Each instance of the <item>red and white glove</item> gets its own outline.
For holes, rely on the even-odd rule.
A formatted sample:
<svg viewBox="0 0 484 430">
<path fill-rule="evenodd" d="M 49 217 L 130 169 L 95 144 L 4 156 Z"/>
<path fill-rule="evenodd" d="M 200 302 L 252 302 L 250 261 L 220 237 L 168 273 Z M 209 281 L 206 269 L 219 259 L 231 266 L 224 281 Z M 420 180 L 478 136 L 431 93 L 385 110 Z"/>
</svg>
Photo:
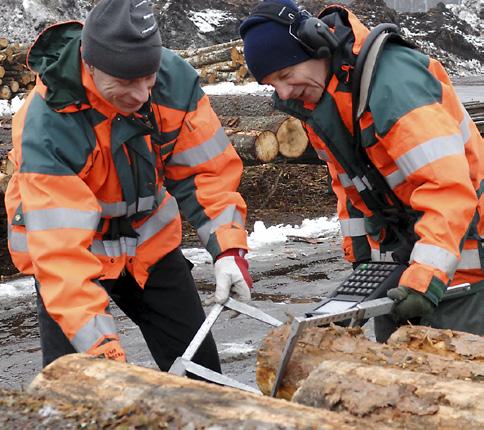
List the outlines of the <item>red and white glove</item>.
<svg viewBox="0 0 484 430">
<path fill-rule="evenodd" d="M 237 299 L 241 301 L 250 301 L 253 282 L 248 271 L 248 263 L 244 256 L 247 251 L 240 249 L 229 249 L 220 254 L 216 259 L 214 266 L 214 271 L 216 284 L 216 288 L 214 296 L 206 300 L 205 304 L 217 303 L 222 304 L 232 295 Z"/>
<path fill-rule="evenodd" d="M 99 357 L 115 360 L 115 361 L 126 362 L 126 358 L 125 353 L 119 341 L 115 339 L 109 338 L 104 338 L 91 347 L 86 353 Z"/>
</svg>

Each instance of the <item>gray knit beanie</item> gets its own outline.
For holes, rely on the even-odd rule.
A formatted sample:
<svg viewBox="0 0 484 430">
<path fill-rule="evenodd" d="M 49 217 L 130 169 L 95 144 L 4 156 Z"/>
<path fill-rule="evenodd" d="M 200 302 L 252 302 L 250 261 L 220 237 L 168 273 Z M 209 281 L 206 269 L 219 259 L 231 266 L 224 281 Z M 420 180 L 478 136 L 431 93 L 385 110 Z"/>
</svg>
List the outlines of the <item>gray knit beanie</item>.
<svg viewBox="0 0 484 430">
<path fill-rule="evenodd" d="M 82 57 L 89 64 L 112 76 L 123 79 L 134 79 L 147 76 L 158 71 L 161 59 L 161 38 L 156 20 L 154 16 L 150 0 L 100 0 L 87 16 L 82 32 Z"/>
</svg>

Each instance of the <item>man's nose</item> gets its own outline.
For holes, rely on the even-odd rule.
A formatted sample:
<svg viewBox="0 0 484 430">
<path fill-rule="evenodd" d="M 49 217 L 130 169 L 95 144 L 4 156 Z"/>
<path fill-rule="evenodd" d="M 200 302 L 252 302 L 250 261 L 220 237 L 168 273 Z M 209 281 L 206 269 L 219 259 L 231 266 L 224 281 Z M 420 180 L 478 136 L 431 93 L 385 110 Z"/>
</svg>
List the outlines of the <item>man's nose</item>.
<svg viewBox="0 0 484 430">
<path fill-rule="evenodd" d="M 144 82 L 139 82 L 134 84 L 133 84 L 131 88 L 130 89 L 130 95 L 136 102 L 143 103 L 147 101 L 149 97 L 151 86 Z"/>
<path fill-rule="evenodd" d="M 291 92 L 291 87 L 283 83 L 279 83 L 274 85 L 273 85 L 276 92 L 281 100 L 287 100 L 290 98 Z"/>
</svg>

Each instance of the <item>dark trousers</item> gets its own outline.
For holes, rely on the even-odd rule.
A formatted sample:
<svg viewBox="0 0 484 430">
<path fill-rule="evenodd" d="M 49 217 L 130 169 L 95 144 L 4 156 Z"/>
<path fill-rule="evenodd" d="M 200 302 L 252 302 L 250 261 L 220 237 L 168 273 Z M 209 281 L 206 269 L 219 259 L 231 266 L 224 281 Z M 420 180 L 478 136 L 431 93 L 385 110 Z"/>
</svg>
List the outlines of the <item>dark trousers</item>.
<svg viewBox="0 0 484 430">
<path fill-rule="evenodd" d="M 410 321 L 412 324 L 428 326 L 435 328 L 449 329 L 466 332 L 483 336 L 484 334 L 484 282 L 473 285 L 471 293 L 463 297 L 442 301 L 431 315 Z M 390 316 L 375 317 L 375 333 L 377 342 L 385 342 L 398 327 L 398 326 Z"/>
<path fill-rule="evenodd" d="M 140 288 L 129 272 L 115 280 L 102 281 L 102 284 L 112 299 L 119 307 L 140 329 L 151 353 L 160 370 L 167 371 L 175 359 L 182 354 L 205 319 L 205 315 L 191 272 L 192 265 L 184 257 L 180 249 L 176 249 L 159 261 L 153 268 L 144 289 Z M 41 345 L 44 367 L 57 358 L 63 355 L 76 352 L 56 322 L 48 314 L 38 293 L 37 302 Z M 213 337 L 209 334 L 195 355 L 193 361 L 214 371 L 221 372 L 218 354 Z"/>
</svg>

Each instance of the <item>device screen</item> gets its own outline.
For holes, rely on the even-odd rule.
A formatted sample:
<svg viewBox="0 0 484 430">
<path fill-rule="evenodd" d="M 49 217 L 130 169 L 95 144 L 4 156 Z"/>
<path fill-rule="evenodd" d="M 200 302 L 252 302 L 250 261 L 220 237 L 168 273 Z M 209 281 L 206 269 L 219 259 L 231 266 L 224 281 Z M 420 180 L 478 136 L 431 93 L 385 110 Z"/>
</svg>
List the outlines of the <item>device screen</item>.
<svg viewBox="0 0 484 430">
<path fill-rule="evenodd" d="M 346 310 L 354 306 L 356 302 L 337 300 L 331 300 L 320 307 L 314 310 L 313 313 L 322 314 L 331 314 L 341 312 Z"/>
</svg>

